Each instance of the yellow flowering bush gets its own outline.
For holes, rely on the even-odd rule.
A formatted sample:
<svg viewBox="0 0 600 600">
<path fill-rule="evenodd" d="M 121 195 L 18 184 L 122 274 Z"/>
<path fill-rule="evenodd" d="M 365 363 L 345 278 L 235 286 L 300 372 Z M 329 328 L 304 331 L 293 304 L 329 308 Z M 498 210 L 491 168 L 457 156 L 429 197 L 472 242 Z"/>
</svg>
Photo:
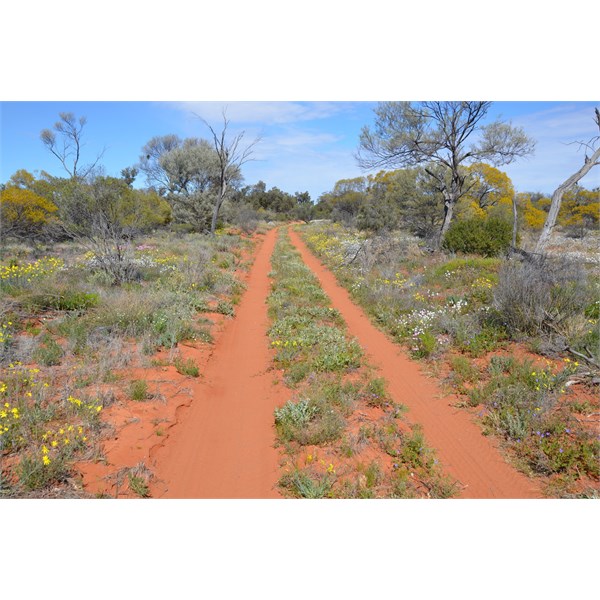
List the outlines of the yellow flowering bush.
<svg viewBox="0 0 600 600">
<path fill-rule="evenodd" d="M 0 286 L 14 286 L 25 287 L 37 279 L 48 276 L 59 270 L 64 269 L 64 261 L 53 257 L 43 257 L 33 262 L 22 264 L 15 264 L 7 266 L 0 266 Z"/>
<path fill-rule="evenodd" d="M 69 469 L 69 462 L 88 445 L 93 428 L 98 422 L 102 406 L 99 400 L 83 400 L 69 395 L 64 403 L 53 401 L 48 397 L 49 384 L 39 380 L 39 369 L 27 367 L 18 362 L 7 367 L 4 379 L 0 383 L 0 455 L 17 455 L 20 460 L 9 469 L 9 478 L 17 477 L 19 484 L 30 490 L 38 489 L 63 478 Z"/>
</svg>

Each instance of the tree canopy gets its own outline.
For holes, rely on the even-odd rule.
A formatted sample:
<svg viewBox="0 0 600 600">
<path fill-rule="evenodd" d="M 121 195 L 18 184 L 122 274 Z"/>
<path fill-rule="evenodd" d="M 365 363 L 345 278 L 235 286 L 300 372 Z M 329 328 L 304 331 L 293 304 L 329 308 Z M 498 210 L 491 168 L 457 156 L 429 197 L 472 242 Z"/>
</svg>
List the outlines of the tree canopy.
<svg viewBox="0 0 600 600">
<path fill-rule="evenodd" d="M 388 167 L 413 167 L 422 165 L 443 197 L 445 213 L 437 245 L 439 247 L 450 224 L 456 203 L 468 191 L 466 166 L 473 163 L 486 162 L 496 166 L 508 164 L 533 152 L 534 142 L 521 129 L 500 121 L 484 124 L 484 120 L 491 106 L 491 102 L 382 102 L 375 110 L 376 117 L 373 129 L 367 126 L 362 129 L 357 157 L 360 166 L 365 169 Z"/>
</svg>

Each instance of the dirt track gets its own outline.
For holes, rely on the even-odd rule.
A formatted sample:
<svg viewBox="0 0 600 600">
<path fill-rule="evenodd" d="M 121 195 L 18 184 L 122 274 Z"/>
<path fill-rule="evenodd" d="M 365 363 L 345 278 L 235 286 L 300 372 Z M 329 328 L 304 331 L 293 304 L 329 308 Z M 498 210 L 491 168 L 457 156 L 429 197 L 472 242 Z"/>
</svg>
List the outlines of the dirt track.
<svg viewBox="0 0 600 600">
<path fill-rule="evenodd" d="M 276 498 L 280 496 L 275 486 L 278 478 L 278 454 L 274 446 L 273 412 L 276 407 L 284 403 L 290 395 L 285 388 L 274 383 L 275 373 L 268 371 L 271 360 L 267 332 L 268 324 L 266 300 L 269 293 L 270 258 L 277 234 L 277 230 L 271 230 L 266 236 L 258 252 L 247 281 L 248 288 L 236 310 L 236 316 L 226 326 L 218 340 L 200 383 L 194 387 L 195 400 L 178 417 L 178 423 L 170 429 L 168 442 L 154 452 L 151 466 L 158 481 L 153 487 L 153 496 L 168 498 Z"/>
<path fill-rule="evenodd" d="M 290 229 L 291 240 L 300 252 L 304 261 L 316 275 L 335 308 L 339 310 L 347 324 L 350 335 L 355 336 L 363 348 L 370 363 L 377 368 L 388 383 L 388 390 L 395 401 L 405 404 L 410 410 L 406 417 L 412 422 L 421 424 L 427 443 L 435 449 L 444 469 L 463 486 L 459 498 L 541 498 L 540 488 L 532 481 L 507 464 L 489 439 L 482 435 L 480 428 L 472 422 L 467 414 L 450 406 L 435 383 L 424 375 L 417 364 L 405 356 L 400 349 L 372 324 L 363 311 L 352 302 L 347 291 L 338 284 L 333 274 L 311 253 L 297 234 Z"/>
<path fill-rule="evenodd" d="M 206 366 L 202 380 L 194 385 L 194 401 L 177 415 L 177 422 L 170 430 L 166 443 L 153 451 L 150 465 L 156 478 L 151 490 L 154 497 L 175 498 L 278 498 L 279 458 L 274 444 L 273 411 L 292 395 L 282 384 L 275 383 L 276 374 L 270 370 L 271 354 L 266 333 L 269 325 L 266 302 L 270 287 L 268 274 L 277 231 L 271 229 L 262 243 L 247 281 L 248 288 L 237 309 L 235 318 L 226 325 Z M 408 420 L 422 425 L 427 443 L 435 449 L 445 471 L 459 482 L 461 498 L 540 498 L 541 494 L 539 487 L 504 461 L 499 451 L 467 414 L 451 406 L 435 383 L 421 372 L 419 365 L 406 357 L 401 350 L 373 325 L 363 311 L 352 302 L 347 292 L 336 281 L 334 276 L 310 252 L 296 233 L 290 230 L 291 239 L 346 322 L 350 334 L 356 337 L 366 353 L 369 361 L 387 381 L 391 397 L 409 407 Z"/>
</svg>

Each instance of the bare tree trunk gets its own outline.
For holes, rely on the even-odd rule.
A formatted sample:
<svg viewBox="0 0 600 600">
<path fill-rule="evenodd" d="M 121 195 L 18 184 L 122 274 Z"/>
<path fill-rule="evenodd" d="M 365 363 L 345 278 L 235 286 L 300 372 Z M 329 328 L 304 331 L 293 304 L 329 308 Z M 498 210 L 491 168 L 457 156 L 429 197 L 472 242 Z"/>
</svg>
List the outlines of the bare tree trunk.
<svg viewBox="0 0 600 600">
<path fill-rule="evenodd" d="M 551 233 L 556 223 L 556 220 L 559 213 L 562 201 L 563 195 L 570 189 L 582 178 L 587 174 L 600 158 L 600 146 L 594 153 L 591 158 L 586 158 L 584 165 L 578 171 L 572 175 L 556 189 L 552 196 L 550 210 L 539 239 L 536 246 L 536 252 L 542 252 L 547 244 Z"/>
<path fill-rule="evenodd" d="M 450 225 L 453 214 L 453 210 L 456 203 L 456 201 L 450 197 L 446 197 L 444 203 L 445 212 L 441 230 L 435 245 L 435 250 L 440 250 Z"/>
<path fill-rule="evenodd" d="M 517 243 L 518 223 L 517 200 L 516 194 L 513 194 L 512 201 L 513 220 L 512 243 L 512 247 L 516 249 Z"/>
<path fill-rule="evenodd" d="M 205 124 L 210 130 L 213 137 L 213 144 L 218 160 L 219 169 L 218 186 L 218 193 L 213 210 L 210 234 L 215 236 L 218 214 L 226 195 L 227 190 L 233 180 L 243 164 L 249 160 L 252 153 L 252 148 L 259 141 L 259 137 L 245 148 L 240 148 L 240 144 L 245 133 L 243 132 L 237 135 L 228 143 L 226 139 L 229 122 L 224 109 L 223 114 L 223 126 L 219 136 L 209 123 L 200 117 Z"/>
<path fill-rule="evenodd" d="M 213 235 L 215 234 L 216 230 L 218 216 L 223 200 L 220 194 L 214 205 L 213 210 L 210 233 Z"/>
<path fill-rule="evenodd" d="M 572 175 L 556 189 L 552 196 L 550 210 L 539 239 L 537 243 L 535 251 L 539 253 L 543 251 L 548 242 L 551 233 L 556 223 L 556 220 L 560 210 L 563 195 L 591 170 L 594 166 L 600 164 L 600 145 L 593 153 L 591 157 L 585 156 L 584 164 L 577 172 Z M 600 130 L 600 112 L 596 107 L 595 112 L 595 121 Z M 591 149 L 592 142 L 589 144 L 581 144 Z"/>
</svg>

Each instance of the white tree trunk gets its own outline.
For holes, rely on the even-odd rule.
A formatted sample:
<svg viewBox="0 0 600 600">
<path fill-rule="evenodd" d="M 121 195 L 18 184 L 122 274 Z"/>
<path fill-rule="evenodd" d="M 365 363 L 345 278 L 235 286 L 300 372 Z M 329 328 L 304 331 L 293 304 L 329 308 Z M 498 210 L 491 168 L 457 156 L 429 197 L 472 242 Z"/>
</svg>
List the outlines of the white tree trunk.
<svg viewBox="0 0 600 600">
<path fill-rule="evenodd" d="M 444 220 L 442 226 L 436 245 L 435 249 L 440 250 L 441 248 L 452 219 L 454 207 L 456 203 L 456 200 L 449 196 L 446 196 L 444 203 L 445 207 L 445 211 Z"/>
<path fill-rule="evenodd" d="M 539 239 L 537 243 L 535 251 L 539 253 L 543 251 L 549 240 L 550 235 L 556 223 L 556 220 L 559 213 L 562 201 L 563 195 L 591 170 L 591 168 L 597 164 L 600 159 L 600 146 L 593 154 L 591 158 L 586 158 L 584 165 L 578 171 L 572 175 L 556 189 L 552 196 L 550 210 Z"/>
<path fill-rule="evenodd" d="M 512 202 L 513 220 L 512 243 L 512 248 L 516 248 L 517 243 L 518 225 L 517 199 L 517 195 L 513 193 Z"/>
</svg>

